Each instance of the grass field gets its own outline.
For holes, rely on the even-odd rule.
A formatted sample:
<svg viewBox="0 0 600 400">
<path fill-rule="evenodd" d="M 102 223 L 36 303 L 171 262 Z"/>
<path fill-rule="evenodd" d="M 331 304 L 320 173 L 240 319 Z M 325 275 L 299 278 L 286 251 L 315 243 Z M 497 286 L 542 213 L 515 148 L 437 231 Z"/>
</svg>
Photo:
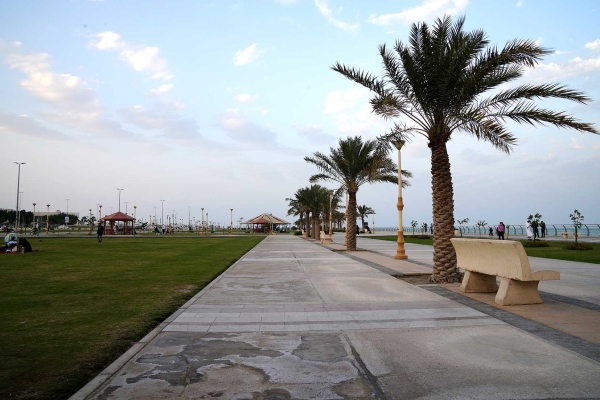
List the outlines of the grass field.
<svg viewBox="0 0 600 400">
<path fill-rule="evenodd" d="M 261 240 L 261 236 L 238 238 L 162 238 L 132 239 L 106 238 L 101 245 L 95 239 L 29 239 L 36 253 L 0 256 L 0 399 L 64 399 L 72 394 L 158 324 Z"/>
<path fill-rule="evenodd" d="M 548 241 L 550 247 L 532 248 L 525 248 L 526 252 L 528 256 L 583 262 L 600 264 L 600 243 L 588 243 L 592 248 L 592 250 L 581 251 L 567 250 L 563 249 L 563 246 L 574 243 L 574 241 Z M 433 239 L 421 239 L 413 238 L 409 236 L 405 236 L 405 242 L 409 243 L 429 245 L 433 245 Z M 376 236 L 372 237 L 364 236 L 365 238 L 392 241 L 396 241 L 398 236 Z"/>
</svg>

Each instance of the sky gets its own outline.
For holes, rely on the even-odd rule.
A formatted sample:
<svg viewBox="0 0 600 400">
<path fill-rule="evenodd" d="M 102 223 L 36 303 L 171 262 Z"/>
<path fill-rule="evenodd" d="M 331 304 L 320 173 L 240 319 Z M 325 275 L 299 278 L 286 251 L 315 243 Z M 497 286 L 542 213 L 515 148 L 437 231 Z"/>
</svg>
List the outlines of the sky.
<svg viewBox="0 0 600 400">
<path fill-rule="evenodd" d="M 121 191 L 121 212 L 136 206 L 138 219 L 159 216 L 175 213 L 178 219 L 201 218 L 201 206 L 212 221 L 229 224 L 231 207 L 234 221 L 267 212 L 286 219 L 287 201 L 317 170 L 302 159 L 316 151 L 327 152 L 341 138 L 357 135 L 370 140 L 387 131 L 392 124 L 370 113 L 369 92 L 330 69 L 336 61 L 380 75 L 382 68 L 377 46 L 407 40 L 411 23 L 423 21 L 430 23 L 442 15 L 466 16 L 466 30 L 485 29 L 491 44 L 501 46 L 514 38 L 531 39 L 555 51 L 522 77 L 520 83 L 562 82 L 584 92 L 594 100 L 586 106 L 564 101 L 544 101 L 538 103 L 600 126 L 600 4 L 596 1 L 484 1 L 468 0 L 342 1 L 338 0 L 164 1 L 105 0 L 33 1 L 4 2 L 0 16 L 0 144 L 2 150 L 0 208 L 16 208 L 17 162 L 26 162 L 21 168 L 22 209 L 49 204 L 52 211 L 69 209 L 83 215 L 103 204 L 103 214 L 117 211 Z M 569 223 L 569 214 L 578 209 L 589 223 L 600 223 L 600 136 L 547 126 L 535 127 L 507 123 L 519 142 L 510 156 L 459 132 L 448 143 L 453 178 L 456 219 L 523 224 L 529 214 L 539 212 L 547 223 Z M 430 155 L 424 138 L 416 138 L 402 151 L 402 168 L 412 171 L 411 186 L 404 190 L 404 221 L 432 221 Z M 390 184 L 362 185 L 356 201 L 375 209 L 375 226 L 396 226 L 397 186 Z"/>
</svg>

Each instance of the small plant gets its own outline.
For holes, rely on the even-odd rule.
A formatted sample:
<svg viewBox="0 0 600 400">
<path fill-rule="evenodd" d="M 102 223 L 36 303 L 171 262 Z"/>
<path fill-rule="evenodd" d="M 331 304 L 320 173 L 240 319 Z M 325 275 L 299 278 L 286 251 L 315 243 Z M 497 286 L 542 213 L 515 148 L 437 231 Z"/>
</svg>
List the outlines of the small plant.
<svg viewBox="0 0 600 400">
<path fill-rule="evenodd" d="M 418 225 L 418 222 L 416 220 L 412 220 L 411 223 L 412 231 L 414 236 L 415 229 Z"/>
<path fill-rule="evenodd" d="M 456 220 L 456 222 L 460 225 L 459 230 L 461 238 L 462 236 L 462 226 L 463 224 L 467 224 L 469 222 L 469 218 L 466 218 L 462 220 Z"/>
<path fill-rule="evenodd" d="M 587 244 L 583 243 L 578 243 L 574 244 L 571 244 L 563 247 L 563 249 L 568 250 L 591 250 L 594 248 L 593 247 Z"/>
<path fill-rule="evenodd" d="M 479 227 L 479 231 L 480 237 L 481 239 L 481 228 L 484 228 L 487 224 L 485 220 L 481 220 L 477 222 L 477 226 Z"/>
<path fill-rule="evenodd" d="M 579 228 L 581 228 L 584 217 L 577 209 L 575 209 L 573 214 L 570 214 L 570 219 L 572 220 L 575 230 L 575 245 L 579 244 L 578 243 L 578 235 L 577 233 Z"/>
<path fill-rule="evenodd" d="M 547 241 L 537 240 L 533 241 L 527 240 L 529 241 L 521 241 L 523 247 L 535 248 L 544 247 L 549 247 L 549 243 Z"/>
<path fill-rule="evenodd" d="M 509 235 L 509 230 L 511 225 L 506 225 L 505 229 L 506 239 L 508 239 Z"/>
<path fill-rule="evenodd" d="M 535 241 L 537 236 L 538 238 L 539 236 L 538 228 L 540 225 L 540 221 L 542 217 L 542 215 L 538 213 L 537 212 L 534 216 L 530 214 L 528 218 L 527 217 L 527 222 L 530 223 L 531 227 L 533 231 L 533 240 Z"/>
</svg>

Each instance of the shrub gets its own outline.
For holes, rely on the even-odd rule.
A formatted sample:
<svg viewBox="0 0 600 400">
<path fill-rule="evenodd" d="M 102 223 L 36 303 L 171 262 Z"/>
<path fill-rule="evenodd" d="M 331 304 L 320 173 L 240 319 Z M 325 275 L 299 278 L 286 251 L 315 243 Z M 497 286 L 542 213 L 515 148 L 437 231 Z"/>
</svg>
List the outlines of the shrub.
<svg viewBox="0 0 600 400">
<path fill-rule="evenodd" d="M 292 234 L 295 236 L 299 236 L 302 235 L 302 232 L 300 231 L 296 231 Z"/>
<path fill-rule="evenodd" d="M 521 242 L 523 245 L 523 247 L 535 248 L 540 247 L 549 247 L 549 243 L 547 241 L 537 240 L 535 241 L 521 241 Z"/>
<path fill-rule="evenodd" d="M 563 249 L 568 250 L 591 250 L 593 249 L 592 246 L 583 243 L 579 243 L 577 244 L 571 244 L 563 247 Z"/>
</svg>

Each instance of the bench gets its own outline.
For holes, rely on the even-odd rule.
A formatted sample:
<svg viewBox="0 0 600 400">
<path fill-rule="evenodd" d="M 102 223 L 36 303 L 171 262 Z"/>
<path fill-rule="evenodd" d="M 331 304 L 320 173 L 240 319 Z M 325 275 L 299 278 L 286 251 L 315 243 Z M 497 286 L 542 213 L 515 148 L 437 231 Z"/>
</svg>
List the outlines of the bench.
<svg viewBox="0 0 600 400">
<path fill-rule="evenodd" d="M 456 251 L 458 268 L 465 270 L 466 272 L 461 285 L 461 291 L 468 293 L 490 293 L 497 292 L 495 303 L 506 306 L 511 305 L 538 304 L 543 302 L 538 292 L 539 281 L 560 279 L 560 272 L 545 270 L 536 270 L 532 269 L 525 251 L 521 243 L 517 241 L 480 239 L 468 239 L 452 238 L 451 241 Z M 495 277 L 500 277 L 501 281 L 499 289 Z"/>
</svg>

